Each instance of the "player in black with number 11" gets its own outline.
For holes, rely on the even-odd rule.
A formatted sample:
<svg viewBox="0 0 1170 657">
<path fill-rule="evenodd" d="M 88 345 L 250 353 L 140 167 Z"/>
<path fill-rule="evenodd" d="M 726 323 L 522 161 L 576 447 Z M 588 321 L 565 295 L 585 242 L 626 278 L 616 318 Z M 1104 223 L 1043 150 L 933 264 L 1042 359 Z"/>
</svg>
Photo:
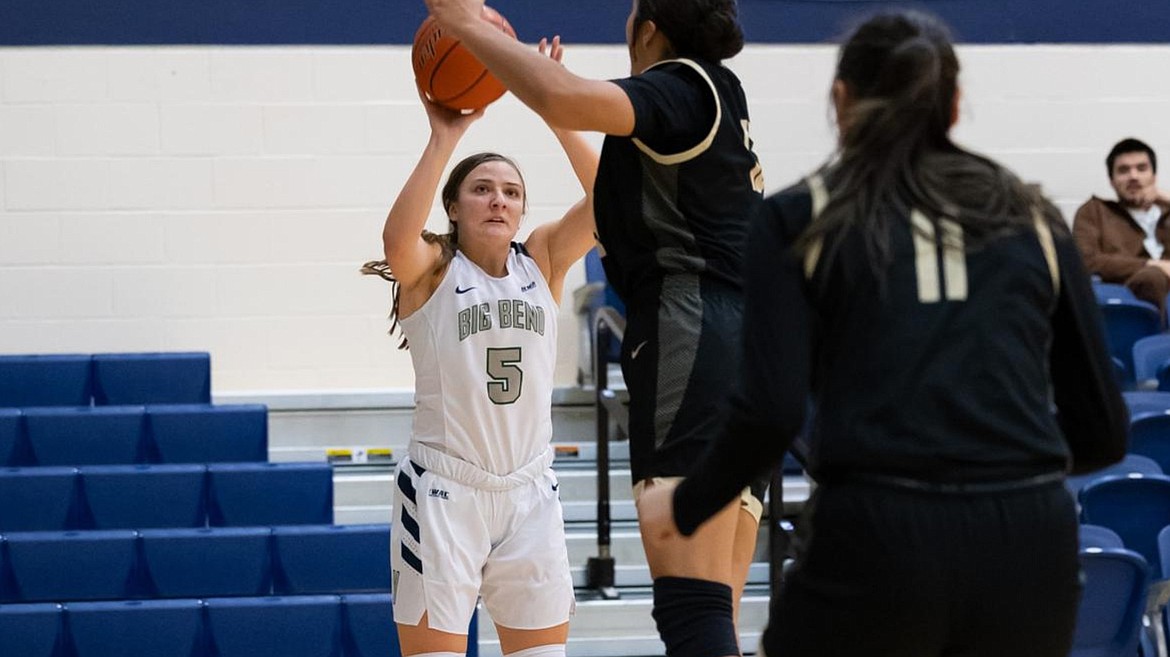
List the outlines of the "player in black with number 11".
<svg viewBox="0 0 1170 657">
<path fill-rule="evenodd" d="M 1079 596 L 1076 504 L 1063 486 L 1064 472 L 1093 470 L 1121 459 L 1126 449 L 1127 418 L 1106 352 L 1094 294 L 1069 231 L 1056 208 L 998 164 L 955 145 L 948 133 L 958 114 L 958 61 L 943 25 L 919 13 L 874 16 L 859 27 L 841 49 L 832 92 L 840 133 L 839 156 L 810 178 L 769 198 L 751 230 L 745 272 L 744 372 L 730 424 L 713 448 L 673 493 L 663 486 L 643 500 L 643 523 L 664 534 L 694 532 L 754 477 L 778 461 L 801 427 L 810 391 L 817 410 L 811 442 L 810 471 L 819 484 L 798 526 L 797 560 L 772 607 L 760 654 L 782 657 L 865 655 L 869 657 L 1064 657 L 1069 653 Z"/>
</svg>

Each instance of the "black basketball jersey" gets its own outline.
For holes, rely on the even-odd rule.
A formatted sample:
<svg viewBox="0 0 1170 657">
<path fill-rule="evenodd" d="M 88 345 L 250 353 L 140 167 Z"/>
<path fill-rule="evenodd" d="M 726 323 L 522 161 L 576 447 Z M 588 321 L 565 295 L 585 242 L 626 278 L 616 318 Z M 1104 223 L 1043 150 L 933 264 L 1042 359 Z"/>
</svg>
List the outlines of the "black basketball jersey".
<svg viewBox="0 0 1170 657">
<path fill-rule="evenodd" d="M 635 130 L 630 137 L 609 136 L 605 138 L 595 189 L 594 207 L 607 278 L 627 303 L 657 296 L 663 276 L 687 273 L 709 277 L 739 289 L 742 247 L 749 218 L 762 198 L 763 175 L 748 134 L 749 118 L 746 100 L 738 78 L 727 68 L 689 59 L 662 61 L 641 74 L 615 81 L 628 94 L 635 112 Z"/>
<path fill-rule="evenodd" d="M 836 238 L 834 257 L 822 256 L 816 242 L 800 255 L 792 248 L 829 197 L 825 185 L 816 177 L 768 198 L 752 227 L 746 253 L 743 376 L 733 400 L 733 421 L 676 493 L 675 519 L 686 532 L 724 505 L 750 480 L 779 459 L 800 429 L 810 394 L 817 407 L 809 453 L 809 470 L 821 482 L 875 474 L 939 483 L 1002 481 L 1073 469 L 1091 470 L 1120 459 L 1125 452 L 1127 416 L 1105 347 L 1100 317 L 1084 266 L 1068 231 L 1037 216 L 1034 231 L 1024 227 L 970 247 L 959 223 L 913 211 L 890 228 L 891 260 L 880 275 L 873 273 L 863 237 L 855 233 Z"/>
</svg>

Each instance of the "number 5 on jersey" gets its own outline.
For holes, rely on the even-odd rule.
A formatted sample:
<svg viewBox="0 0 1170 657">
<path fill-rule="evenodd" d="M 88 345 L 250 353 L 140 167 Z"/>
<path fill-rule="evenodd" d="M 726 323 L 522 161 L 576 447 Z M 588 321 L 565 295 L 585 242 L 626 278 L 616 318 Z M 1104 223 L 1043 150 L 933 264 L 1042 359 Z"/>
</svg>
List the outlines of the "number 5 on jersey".
<svg viewBox="0 0 1170 657">
<path fill-rule="evenodd" d="M 523 378 L 523 372 L 519 365 L 522 359 L 522 349 L 519 347 L 487 348 L 486 372 L 492 380 L 487 383 L 487 393 L 490 399 L 494 404 L 503 405 L 511 404 L 517 401 L 521 393 Z"/>
</svg>

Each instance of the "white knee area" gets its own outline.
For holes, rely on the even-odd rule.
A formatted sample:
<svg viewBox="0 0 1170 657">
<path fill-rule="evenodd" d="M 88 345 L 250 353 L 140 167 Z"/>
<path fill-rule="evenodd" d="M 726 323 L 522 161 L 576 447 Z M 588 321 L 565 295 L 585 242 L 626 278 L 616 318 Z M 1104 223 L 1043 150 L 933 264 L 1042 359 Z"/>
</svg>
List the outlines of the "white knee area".
<svg viewBox="0 0 1170 657">
<path fill-rule="evenodd" d="M 505 654 L 504 657 L 565 657 L 566 653 L 566 648 L 565 644 L 551 644 L 528 648 L 514 652 Z"/>
<path fill-rule="evenodd" d="M 464 657 L 466 653 L 450 652 L 429 652 L 427 653 L 418 653 L 408 657 Z"/>
</svg>

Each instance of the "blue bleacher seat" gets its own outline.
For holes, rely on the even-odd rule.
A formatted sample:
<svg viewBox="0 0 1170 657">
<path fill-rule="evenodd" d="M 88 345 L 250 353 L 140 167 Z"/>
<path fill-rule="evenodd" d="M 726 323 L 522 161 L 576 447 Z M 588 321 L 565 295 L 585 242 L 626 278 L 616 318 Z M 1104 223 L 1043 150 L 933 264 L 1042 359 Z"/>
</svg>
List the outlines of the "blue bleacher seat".
<svg viewBox="0 0 1170 657">
<path fill-rule="evenodd" d="M 1170 410 L 1170 392 L 1158 391 L 1124 391 L 1122 395 L 1131 416 L 1144 412 Z"/>
<path fill-rule="evenodd" d="M 18 409 L 0 408 L 0 467 L 9 467 L 23 465 L 24 454 L 22 456 L 23 442 L 22 412 Z"/>
<path fill-rule="evenodd" d="M 1148 587 L 1148 566 L 1140 555 L 1128 550 L 1110 548 L 1104 549 L 1081 550 L 1080 560 L 1085 580 L 1070 657 L 1132 657 L 1136 655 Z"/>
<path fill-rule="evenodd" d="M 587 253 L 585 259 L 586 281 L 590 283 L 599 282 L 605 285 L 603 296 L 600 300 L 601 305 L 610 306 L 616 309 L 619 314 L 625 315 L 625 305 L 614 289 L 608 282 L 599 250 L 595 247 Z"/>
<path fill-rule="evenodd" d="M 1170 334 L 1160 333 L 1160 334 L 1144 337 L 1135 342 L 1133 348 L 1133 357 L 1135 378 L 1138 383 L 1147 382 L 1156 378 L 1158 367 L 1170 360 Z"/>
<path fill-rule="evenodd" d="M 266 527 L 220 528 L 140 530 L 143 563 L 152 594 L 158 597 L 168 598 L 232 596 L 262 596 L 272 593 L 272 564 L 270 543 L 271 529 Z"/>
<path fill-rule="evenodd" d="M 1170 392 L 1170 361 L 1166 361 L 1157 366 L 1154 377 L 1156 381 L 1156 390 L 1162 392 Z"/>
<path fill-rule="evenodd" d="M 136 556 L 137 533 L 132 530 L 104 531 L 32 532 L 5 534 L 5 540 L 14 588 L 10 593 L 10 599 L 23 602 L 52 602 L 130 598 L 138 596 L 142 591 Z"/>
<path fill-rule="evenodd" d="M 586 284 L 573 292 L 574 311 L 578 316 L 580 348 L 579 352 L 578 373 L 579 383 L 591 382 L 594 363 L 593 347 L 595 323 L 597 312 L 601 307 L 612 307 L 620 315 L 625 316 L 625 306 L 613 287 L 608 283 L 598 248 L 593 248 L 584 257 Z M 607 362 L 614 363 L 620 360 L 620 340 L 611 339 L 609 352 L 606 356 Z"/>
<path fill-rule="evenodd" d="M 1104 283 L 1096 280 L 1092 285 L 1095 295 L 1099 303 L 1105 303 L 1112 299 L 1127 300 L 1136 300 L 1136 295 L 1126 286 L 1122 284 L 1112 283 Z"/>
<path fill-rule="evenodd" d="M 1089 548 L 1124 548 L 1124 544 L 1120 536 L 1110 529 L 1102 526 L 1089 524 L 1079 524 L 1079 543 L 1082 550 Z"/>
<path fill-rule="evenodd" d="M 35 604 L 12 604 L 0 605 L 0 654 L 16 657 L 60 657 L 64 652 L 67 640 L 64 634 L 63 619 L 63 609 L 60 604 L 39 603 Z"/>
<path fill-rule="evenodd" d="M 91 355 L 68 354 L 64 355 L 0 355 L 0 407 L 69 406 L 89 406 L 92 402 Z"/>
<path fill-rule="evenodd" d="M 0 534 L 0 605 L 9 600 L 20 599 L 14 582 L 9 565 L 7 542 L 3 535 L 4 534 Z"/>
<path fill-rule="evenodd" d="M 1129 380 L 1131 376 L 1127 373 L 1125 363 L 1119 358 L 1111 355 L 1110 360 L 1113 366 L 1113 371 L 1114 379 L 1120 387 L 1124 390 L 1133 386 L 1134 382 Z"/>
<path fill-rule="evenodd" d="M 330 593 L 390 592 L 390 524 L 372 524 L 367 525 L 308 525 L 274 528 L 273 537 L 275 573 L 274 578 L 274 594 L 283 595 Z"/>
<path fill-rule="evenodd" d="M 1135 414 L 1131 419 L 1129 437 L 1129 451 L 1134 454 L 1145 456 L 1157 462 L 1164 472 L 1170 469 L 1170 411 Z"/>
<path fill-rule="evenodd" d="M 1126 454 L 1121 461 L 1096 471 L 1080 475 L 1070 476 L 1066 479 L 1066 486 L 1075 497 L 1081 489 L 1090 482 L 1107 476 L 1137 474 L 1146 474 L 1159 475 L 1164 473 L 1163 468 L 1150 457 L 1137 454 Z"/>
<path fill-rule="evenodd" d="M 268 436 L 267 409 L 264 405 L 223 405 L 219 406 L 182 404 L 178 405 L 154 405 L 147 408 L 149 431 L 161 463 L 198 463 L 267 461 Z"/>
<path fill-rule="evenodd" d="M 138 601 L 78 602 L 65 604 L 65 612 L 74 648 L 73 657 L 199 657 L 206 655 L 202 613 L 202 602 L 198 600 L 142 600 Z"/>
<path fill-rule="evenodd" d="M 396 626 L 393 621 L 392 600 L 389 592 L 368 594 L 349 594 L 342 596 L 343 642 L 346 657 L 388 657 L 400 654 Z"/>
<path fill-rule="evenodd" d="M 243 657 L 301 655 L 320 657 L 342 657 L 340 597 L 336 596 L 305 596 L 283 597 L 276 596 L 257 598 L 215 598 L 206 600 L 206 618 L 212 653 L 218 657 Z"/>
<path fill-rule="evenodd" d="M 1157 308 L 1150 304 L 1135 300 L 1111 299 L 1099 305 L 1104 319 L 1105 335 L 1110 355 L 1121 360 L 1126 368 L 1127 381 L 1134 382 L 1133 345 L 1142 338 L 1160 333 L 1162 329 L 1162 318 Z"/>
<path fill-rule="evenodd" d="M 94 404 L 101 405 L 210 403 L 210 355 L 205 352 L 165 352 L 161 353 L 123 353 L 97 354 L 93 355 Z"/>
<path fill-rule="evenodd" d="M 206 466 L 190 464 L 159 465 L 87 466 L 79 469 L 82 509 L 80 513 L 79 526 L 86 529 L 202 527 L 206 525 Z"/>
<path fill-rule="evenodd" d="M 148 460 L 146 435 L 145 408 L 137 406 L 99 408 L 85 407 L 69 407 L 26 409 L 24 415 L 27 439 L 31 452 L 32 462 L 28 465 L 80 465 L 144 463 Z"/>
<path fill-rule="evenodd" d="M 210 526 L 333 524 L 333 501 L 332 468 L 328 463 L 308 463 L 279 463 L 215 464 L 208 466 L 208 518 Z"/>
<path fill-rule="evenodd" d="M 0 532 L 27 531 L 50 531 L 65 530 L 76 526 L 79 502 L 77 469 L 61 467 L 15 468 L 0 469 Z"/>
<path fill-rule="evenodd" d="M 1128 475 L 1124 476 L 1108 476 L 1091 482 L 1081 489 L 1079 497 L 1083 522 L 1108 527 L 1119 535 L 1127 548 L 1138 553 L 1145 559 L 1153 573 L 1160 573 L 1162 569 L 1157 542 L 1158 531 L 1170 524 L 1170 477 L 1163 475 Z"/>
</svg>

